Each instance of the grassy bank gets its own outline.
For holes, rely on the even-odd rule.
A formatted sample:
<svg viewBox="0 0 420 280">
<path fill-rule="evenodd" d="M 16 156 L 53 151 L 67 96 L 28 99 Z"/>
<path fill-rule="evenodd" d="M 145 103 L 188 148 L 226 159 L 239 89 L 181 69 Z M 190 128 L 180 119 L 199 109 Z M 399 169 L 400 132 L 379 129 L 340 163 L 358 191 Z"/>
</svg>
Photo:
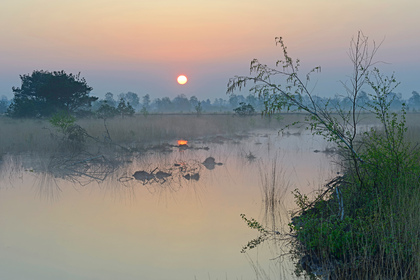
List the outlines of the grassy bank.
<svg viewBox="0 0 420 280">
<path fill-rule="evenodd" d="M 372 131 L 362 137 L 359 151 L 364 161 L 357 165 L 353 165 L 345 153 L 341 158 L 345 175 L 337 177 L 312 200 L 299 193 L 295 194 L 297 203 L 300 208 L 290 225 L 296 238 L 294 249 L 299 261 L 298 269 L 329 279 L 420 279 L 420 151 L 418 145 L 420 133 L 419 115 L 410 113 L 407 117 L 407 130 L 399 123 L 389 123 L 388 132 L 381 130 Z"/>
</svg>

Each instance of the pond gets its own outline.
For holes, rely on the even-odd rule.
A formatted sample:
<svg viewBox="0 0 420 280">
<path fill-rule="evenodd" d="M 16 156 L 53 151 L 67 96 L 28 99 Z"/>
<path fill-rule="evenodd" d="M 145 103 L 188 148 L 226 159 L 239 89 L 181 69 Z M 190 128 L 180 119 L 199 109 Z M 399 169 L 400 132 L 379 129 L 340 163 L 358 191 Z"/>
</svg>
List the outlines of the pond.
<svg viewBox="0 0 420 280">
<path fill-rule="evenodd" d="M 249 228 L 240 215 L 245 214 L 248 219 L 254 218 L 270 229 L 288 232 L 289 211 L 296 208 L 292 192 L 297 187 L 304 193 L 311 193 L 337 172 L 330 154 L 315 151 L 323 151 L 328 146 L 325 141 L 306 132 L 280 134 L 276 131 L 262 130 L 231 138 L 220 137 L 206 138 L 188 142 L 188 146 L 178 146 L 176 141 L 128 159 L 119 159 L 114 162 L 105 156 L 99 156 L 75 160 L 70 158 L 25 156 L 3 156 L 0 167 L 0 279 L 43 279 L 151 279 L 297 279 L 293 275 L 294 265 L 290 257 L 287 242 L 272 239 L 242 254 L 242 249 L 249 241 L 258 237 L 258 231 Z"/>
</svg>

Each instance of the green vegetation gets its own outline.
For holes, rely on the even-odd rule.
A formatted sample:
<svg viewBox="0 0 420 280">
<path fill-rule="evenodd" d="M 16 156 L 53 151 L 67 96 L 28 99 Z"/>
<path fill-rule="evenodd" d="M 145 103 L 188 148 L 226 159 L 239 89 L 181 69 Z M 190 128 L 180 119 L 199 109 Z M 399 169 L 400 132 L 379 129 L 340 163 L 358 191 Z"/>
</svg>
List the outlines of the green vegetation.
<svg viewBox="0 0 420 280">
<path fill-rule="evenodd" d="M 75 124 L 76 118 L 63 111 L 62 111 L 53 115 L 49 121 L 51 124 L 52 125 L 57 128 L 63 133 L 64 133 L 71 127 Z"/>
<path fill-rule="evenodd" d="M 296 202 L 300 209 L 295 215 L 290 226 L 298 241 L 295 245 L 300 256 L 307 258 L 301 265 L 313 271 L 322 266 L 323 275 L 328 274 L 339 279 L 419 279 L 420 233 L 420 212 L 418 206 L 420 195 L 420 184 L 419 180 L 420 168 L 420 152 L 404 140 L 404 133 L 407 129 L 404 110 L 399 120 L 396 113 L 388 114 L 386 106 L 384 112 L 377 107 L 378 111 L 378 119 L 385 115 L 383 131 L 372 130 L 363 134 L 363 147 L 360 147 L 359 153 L 364 163 L 356 168 L 350 163 L 344 162 L 345 175 L 336 178 L 312 201 L 297 191 L 295 192 Z"/>
<path fill-rule="evenodd" d="M 357 37 L 351 41 L 350 56 L 354 69 L 349 86 L 345 86 L 346 94 L 345 98 L 351 106 L 346 109 L 337 104 L 331 109 L 329 102 L 323 103 L 318 102 L 308 89 L 310 74 L 320 71 L 320 67 L 314 67 L 302 80 L 298 73 L 301 62 L 291 59 L 281 38 L 277 38 L 277 43 L 281 46 L 284 59 L 277 62 L 279 68 L 273 69 L 255 60 L 251 62 L 251 72 L 256 74 L 251 77 L 237 76 L 230 80 L 228 87 L 228 93 L 244 87 L 249 80 L 255 84 L 250 90 L 267 100 L 265 112 L 269 114 L 283 110 L 292 111 L 304 111 L 309 113 L 303 122 L 314 134 L 321 135 L 327 140 L 338 145 L 341 163 L 344 174 L 333 179 L 313 200 L 295 190 L 296 205 L 300 208 L 293 216 L 290 226 L 294 238 L 293 251 L 299 260 L 297 274 L 303 271 L 329 279 L 420 279 L 420 211 L 418 205 L 420 198 L 420 149 L 407 141 L 406 106 L 402 103 L 399 112 L 391 111 L 396 95 L 392 92 L 398 84 L 393 74 L 389 77 L 382 75 L 378 69 L 373 67 L 374 63 L 373 58 L 379 48 L 374 44 L 370 49 L 368 39 L 360 31 Z M 364 132 L 360 132 L 360 123 L 363 116 L 362 111 L 369 111 L 376 117 L 381 126 Z M 371 97 L 370 102 L 360 102 L 360 98 L 367 95 Z M 263 239 L 267 238 L 264 229 L 258 228 Z M 280 84 L 274 83 L 275 77 L 284 78 Z M 368 94 L 362 90 L 366 85 L 372 93 Z M 254 224 L 247 221 L 251 228 L 255 228 Z"/>
<path fill-rule="evenodd" d="M 58 129 L 59 133 L 60 133 L 64 136 L 63 139 L 65 144 L 71 144 L 64 147 L 65 148 L 71 148 L 71 150 L 78 149 L 83 149 L 83 144 L 86 140 L 86 137 L 89 137 L 85 129 L 76 124 L 76 118 L 65 111 L 62 111 L 55 114 L 51 117 L 49 121 L 52 126 Z"/>
</svg>

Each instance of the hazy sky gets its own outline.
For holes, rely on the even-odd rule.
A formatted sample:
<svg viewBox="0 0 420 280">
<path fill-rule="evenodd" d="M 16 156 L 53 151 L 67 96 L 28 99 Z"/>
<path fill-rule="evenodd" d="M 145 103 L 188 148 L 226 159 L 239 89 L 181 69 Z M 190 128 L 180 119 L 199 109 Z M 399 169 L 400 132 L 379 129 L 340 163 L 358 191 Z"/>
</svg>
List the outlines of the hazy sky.
<svg viewBox="0 0 420 280">
<path fill-rule="evenodd" d="M 291 56 L 300 58 L 304 67 L 321 66 L 323 72 L 313 77 L 317 84 L 315 92 L 323 96 L 332 96 L 343 91 L 339 80 L 345 80 L 351 72 L 351 65 L 347 54 L 350 40 L 360 30 L 378 42 L 384 40 L 376 59 L 388 62 L 381 66 L 387 74 L 395 70 L 397 79 L 402 83 L 397 90 L 408 98 L 413 90 L 420 91 L 420 1 L 416 0 L 256 0 L 43 0 L 2 0 L 0 6 L 0 94 L 12 98 L 12 86 L 20 86 L 19 74 L 27 74 L 35 70 L 64 70 L 68 73 L 81 73 L 93 89 L 92 95 L 102 97 L 109 91 L 115 94 L 130 91 L 143 95 L 150 94 L 152 98 L 184 94 L 188 97 L 195 95 L 200 99 L 205 98 L 225 97 L 226 85 L 229 78 L 235 75 L 248 74 L 249 63 L 254 57 L 272 66 L 279 57 L 280 49 L 275 46 L 274 38 L 279 35 L 284 38 Z M 176 83 L 176 78 L 180 73 L 189 77 L 188 84 L 181 86 Z"/>
</svg>

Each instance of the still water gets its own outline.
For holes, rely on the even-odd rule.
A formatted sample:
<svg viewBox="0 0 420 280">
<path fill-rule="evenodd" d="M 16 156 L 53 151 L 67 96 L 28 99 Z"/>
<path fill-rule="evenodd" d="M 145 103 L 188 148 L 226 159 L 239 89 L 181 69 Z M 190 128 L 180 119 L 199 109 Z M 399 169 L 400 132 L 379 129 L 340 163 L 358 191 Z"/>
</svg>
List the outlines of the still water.
<svg viewBox="0 0 420 280">
<path fill-rule="evenodd" d="M 313 150 L 323 150 L 328 146 L 322 139 L 303 133 L 299 135 L 280 135 L 275 131 L 256 131 L 245 136 L 230 138 L 219 137 L 190 141 L 187 149 L 176 147 L 176 141 L 163 149 L 156 149 L 112 165 L 94 164 L 102 158 L 88 158 L 63 166 L 62 159 L 30 156 L 4 156 L 0 166 L 0 279 L 26 280 L 73 279 L 183 279 L 297 279 L 293 275 L 294 266 L 288 254 L 287 242 L 268 241 L 244 253 L 240 252 L 247 243 L 258 236 L 258 232 L 248 227 L 239 214 L 245 214 L 247 218 L 255 218 L 268 228 L 287 233 L 288 212 L 295 208 L 291 191 L 297 187 L 304 193 L 311 193 L 335 173 L 331 156 Z M 267 189 L 274 189 L 278 202 L 267 208 Z M 213 163 L 205 164 L 209 157 L 215 158 Z M 83 169 L 71 168 L 83 164 Z"/>
</svg>

